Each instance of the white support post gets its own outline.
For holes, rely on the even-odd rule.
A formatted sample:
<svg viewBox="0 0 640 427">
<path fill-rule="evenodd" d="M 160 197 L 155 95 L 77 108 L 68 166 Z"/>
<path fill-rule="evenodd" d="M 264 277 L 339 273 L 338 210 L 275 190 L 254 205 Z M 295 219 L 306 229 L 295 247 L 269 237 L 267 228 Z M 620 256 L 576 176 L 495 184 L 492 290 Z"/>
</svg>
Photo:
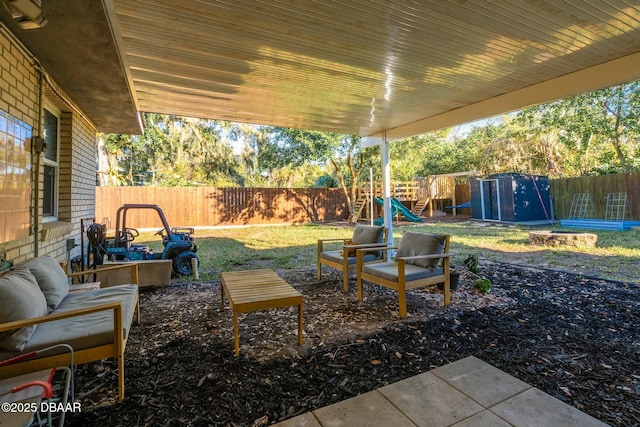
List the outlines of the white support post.
<svg viewBox="0 0 640 427">
<path fill-rule="evenodd" d="M 370 168 L 369 198 L 369 207 L 370 225 L 373 226 L 374 224 L 374 217 L 373 219 L 374 213 L 374 193 L 373 174 L 373 170 L 374 169 Z"/>
<path fill-rule="evenodd" d="M 387 243 L 388 246 L 393 246 L 393 219 L 391 213 L 391 203 L 390 196 L 391 192 L 390 185 L 389 142 L 387 141 L 386 132 L 380 145 L 381 149 L 382 172 L 383 190 L 383 202 L 384 200 L 383 208 L 384 224 L 389 231 Z M 386 251 L 387 257 L 387 261 L 390 261 L 391 251 Z"/>
</svg>

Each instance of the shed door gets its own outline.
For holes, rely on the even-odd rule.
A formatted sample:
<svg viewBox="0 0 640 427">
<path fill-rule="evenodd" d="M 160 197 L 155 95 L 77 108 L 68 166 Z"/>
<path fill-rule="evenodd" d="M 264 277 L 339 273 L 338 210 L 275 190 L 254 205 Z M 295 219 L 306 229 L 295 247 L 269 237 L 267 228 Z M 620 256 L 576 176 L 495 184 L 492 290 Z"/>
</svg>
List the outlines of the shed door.
<svg viewBox="0 0 640 427">
<path fill-rule="evenodd" d="M 492 220 L 501 221 L 500 214 L 498 187 L 498 180 L 484 180 L 481 184 L 482 201 L 483 207 L 482 211 L 484 220 Z"/>
</svg>

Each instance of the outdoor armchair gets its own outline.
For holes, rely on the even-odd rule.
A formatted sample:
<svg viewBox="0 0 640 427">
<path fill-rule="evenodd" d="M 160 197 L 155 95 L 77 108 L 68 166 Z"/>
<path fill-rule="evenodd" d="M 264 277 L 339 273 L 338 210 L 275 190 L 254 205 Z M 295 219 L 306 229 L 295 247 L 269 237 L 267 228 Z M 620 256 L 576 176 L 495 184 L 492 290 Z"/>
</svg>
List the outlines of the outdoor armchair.
<svg viewBox="0 0 640 427">
<path fill-rule="evenodd" d="M 450 301 L 449 252 L 450 235 L 413 232 L 406 231 L 397 247 L 384 248 L 383 251 L 397 249 L 397 261 L 383 262 L 375 264 L 369 264 L 365 262 L 369 249 L 358 249 L 356 258 L 357 284 L 358 300 L 363 301 L 363 290 L 362 281 L 366 281 L 398 291 L 399 307 L 400 318 L 406 318 L 407 314 L 406 303 L 406 291 L 412 289 L 435 285 L 443 283 L 444 305 L 448 305 Z"/>
<path fill-rule="evenodd" d="M 336 238 L 318 240 L 317 261 L 317 279 L 321 280 L 321 266 L 325 265 L 336 269 L 342 271 L 343 275 L 343 289 L 346 294 L 348 291 L 348 278 L 349 270 L 354 270 L 356 266 L 356 250 L 366 248 L 372 249 L 377 248 L 381 249 L 386 247 L 386 241 L 388 237 L 388 229 L 382 226 L 367 226 L 358 224 L 355 228 L 352 239 Z M 362 255 L 362 263 L 382 262 L 382 253 L 378 250 L 373 250 Z M 342 247 L 337 250 L 327 250 L 325 244 L 332 242 L 342 242 Z"/>
</svg>

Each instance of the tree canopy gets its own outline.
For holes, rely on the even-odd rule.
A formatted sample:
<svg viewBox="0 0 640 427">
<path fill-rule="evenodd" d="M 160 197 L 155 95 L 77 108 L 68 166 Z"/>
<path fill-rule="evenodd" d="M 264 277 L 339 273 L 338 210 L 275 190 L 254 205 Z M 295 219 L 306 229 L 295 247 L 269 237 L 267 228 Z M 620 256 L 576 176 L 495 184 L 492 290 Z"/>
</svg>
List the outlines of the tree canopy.
<svg viewBox="0 0 640 427">
<path fill-rule="evenodd" d="M 381 176 L 378 147 L 362 149 L 357 136 L 288 128 L 250 125 L 158 114 L 145 114 L 145 133 L 141 136 L 102 134 L 99 150 L 102 185 L 216 186 L 287 187 L 342 187 L 348 195 L 359 181 L 368 179 L 370 168 L 378 181 Z M 407 181 L 419 176 L 477 170 L 484 174 L 507 172 L 520 172 L 562 177 L 640 171 L 640 82 L 633 82 L 525 109 L 478 126 L 463 134 L 457 129 L 447 129 L 394 142 L 390 146 L 391 173 L 393 181 Z"/>
</svg>

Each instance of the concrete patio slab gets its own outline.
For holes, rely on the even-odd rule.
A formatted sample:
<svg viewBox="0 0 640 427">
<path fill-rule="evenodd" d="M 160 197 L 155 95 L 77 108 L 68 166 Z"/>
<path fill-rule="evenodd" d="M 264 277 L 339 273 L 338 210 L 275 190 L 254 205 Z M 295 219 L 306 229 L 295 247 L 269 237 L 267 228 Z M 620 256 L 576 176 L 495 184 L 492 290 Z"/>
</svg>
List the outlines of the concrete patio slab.
<svg viewBox="0 0 640 427">
<path fill-rule="evenodd" d="M 453 426 L 458 427 L 524 427 L 537 426 L 572 427 L 576 426 L 599 427 L 606 424 L 523 382 L 479 359 L 472 356 L 381 388 L 285 421 L 275 425 L 281 427 L 356 427 L 360 426 L 403 427 Z"/>
<path fill-rule="evenodd" d="M 368 427 L 374 424 L 376 425 L 390 427 L 409 427 L 416 426 L 409 419 L 386 399 L 378 390 L 376 390 L 313 411 L 313 414 L 323 427 Z"/>
<path fill-rule="evenodd" d="M 493 406 L 533 387 L 526 383 L 475 357 L 471 356 L 452 363 L 448 364 L 430 371 L 436 376 L 442 379 L 485 407 Z"/>
<path fill-rule="evenodd" d="M 416 426 L 406 416 L 389 402 L 379 391 L 375 390 L 335 404 L 313 411 L 313 414 L 317 419 L 322 427 L 368 427 L 374 425 L 389 427 L 409 427 Z"/>
<path fill-rule="evenodd" d="M 585 427 L 600 427 L 608 425 L 551 396 L 536 388 L 533 388 L 490 409 L 491 411 L 512 424 L 518 426 L 544 427 L 548 426 L 561 427 L 572 427 L 576 426 Z"/>
<path fill-rule="evenodd" d="M 486 410 L 467 419 L 453 425 L 452 427 L 512 427 L 512 424 L 509 423 L 488 410 Z"/>
<path fill-rule="evenodd" d="M 321 425 L 312 414 L 313 413 L 309 412 L 308 413 L 294 417 L 277 424 L 278 426 L 283 427 L 321 427 Z"/>
<path fill-rule="evenodd" d="M 483 407 L 430 372 L 427 372 L 384 387 L 379 390 L 391 403 L 416 424 L 420 426 L 445 427 L 465 419 L 482 411 Z"/>
</svg>

